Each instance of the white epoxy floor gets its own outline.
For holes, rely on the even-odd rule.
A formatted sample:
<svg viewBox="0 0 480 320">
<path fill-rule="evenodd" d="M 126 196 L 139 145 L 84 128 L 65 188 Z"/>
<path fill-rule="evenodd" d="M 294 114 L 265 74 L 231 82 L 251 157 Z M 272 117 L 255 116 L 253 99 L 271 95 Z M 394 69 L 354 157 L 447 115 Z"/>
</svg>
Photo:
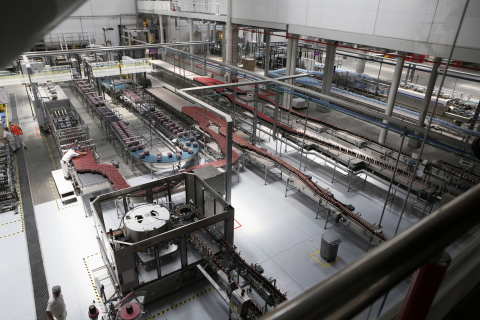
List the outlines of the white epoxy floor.
<svg viewBox="0 0 480 320">
<path fill-rule="evenodd" d="M 269 173 L 265 186 L 264 171 L 257 166 L 247 163 L 245 171 L 240 173 L 240 183 L 234 175 L 232 201 L 236 218 L 235 243 L 243 258 L 250 263 L 259 263 L 265 270 L 265 276 L 275 278 L 279 289 L 290 298 L 295 297 L 354 261 L 366 252 L 369 240 L 348 228 L 329 225 L 328 229 L 337 233 L 343 241 L 339 247 L 338 258 L 334 263 L 326 264 L 319 255 L 320 243 L 325 223 L 323 214 L 316 220 L 316 203 L 297 191 L 289 191 L 285 198 L 285 174 L 282 179 Z M 76 204 L 63 206 L 58 199 L 35 206 L 35 211 L 48 286 L 61 285 L 67 306 L 70 319 L 88 319 L 86 312 L 89 306 L 97 297 L 90 276 L 98 276 L 92 271 L 102 266 L 91 216 L 86 219 L 81 196 Z M 10 311 L 12 319 L 34 319 L 35 311 L 25 237 L 19 217 L 11 212 L 0 215 L 0 234 L 5 235 L 21 232 L 12 236 L 0 239 L 0 253 L 12 258 L 1 262 L 2 269 L 13 276 L 0 279 L 0 284 L 11 289 L 12 295 L 3 301 L 21 310 Z M 310 163 L 305 173 L 313 175 L 313 180 L 330 189 L 340 201 L 353 204 L 363 217 L 372 223 L 378 222 L 387 186 L 368 179 L 365 186 L 346 193 L 347 183 L 341 180 L 331 184 L 332 168 L 318 160 Z M 215 291 L 211 290 L 197 299 L 157 316 L 166 319 L 181 319 L 195 310 L 203 310 L 204 315 L 227 315 L 227 308 Z M 152 316 L 207 289 L 208 283 L 201 286 L 193 286 L 163 299 L 154 306 L 149 306 L 148 315 Z M 394 210 L 387 210 L 383 224 L 387 234 L 392 234 L 399 216 Z M 387 300 L 387 308 L 400 299 L 408 286 L 404 285 L 392 292 Z M 287 153 L 282 152 L 282 158 L 297 167 L 301 158 L 290 147 Z M 152 176 L 147 174 L 129 179 L 129 183 L 133 186 L 153 181 Z M 418 220 L 414 213 L 407 210 L 401 225 L 402 230 Z M 106 220 L 107 224 L 118 225 L 118 218 L 112 209 Z M 271 141 L 261 145 L 274 152 L 275 144 Z M 154 179 L 162 176 L 163 172 L 155 172 Z M 15 297 L 21 294 L 23 298 L 19 302 Z M 392 207 L 398 208 L 400 201 Z M 212 300 L 212 304 L 201 303 Z"/>
<path fill-rule="evenodd" d="M 366 252 L 368 244 L 367 238 L 347 228 L 328 225 L 328 229 L 338 234 L 342 240 L 338 253 L 338 260 L 330 264 L 325 263 L 319 256 L 320 243 L 325 223 L 324 214 L 315 220 L 316 203 L 296 191 L 289 191 L 285 198 L 285 175 L 282 180 L 269 174 L 265 186 L 264 181 L 264 171 L 257 166 L 246 163 L 246 172 L 240 173 L 240 183 L 236 183 L 238 175 L 234 174 L 232 201 L 237 222 L 235 233 L 235 244 L 245 260 L 250 263 L 259 263 L 265 270 L 265 276 L 276 278 L 278 288 L 290 298 L 297 296 L 351 263 Z M 102 264 L 96 240 L 96 234 L 91 217 L 86 218 L 80 196 L 77 204 L 64 206 L 57 200 L 35 205 L 35 212 L 48 286 L 61 285 L 67 306 L 69 319 L 88 320 L 87 313 L 88 307 L 97 297 L 90 278 Z M 1 296 L 0 305 L 5 319 L 36 319 L 26 240 L 20 215 L 15 215 L 11 212 L 0 213 L 0 265 L 3 275 L 0 279 Z M 387 186 L 369 178 L 366 185 L 347 193 L 348 181 L 342 180 L 331 183 L 333 167 L 324 165 L 322 161 L 315 161 L 307 168 L 306 173 L 313 176 L 313 180 L 330 189 L 341 202 L 355 205 L 355 211 L 372 224 L 378 222 L 385 198 Z M 196 298 L 155 318 L 164 319 L 225 319 L 228 315 L 226 306 L 213 289 Z M 149 306 L 148 316 L 154 315 L 206 290 L 211 286 L 207 283 L 199 283 L 163 298 L 156 306 Z M 382 224 L 388 238 L 393 236 L 398 220 L 403 196 L 397 192 L 397 200 L 387 208 Z M 420 213 L 409 204 L 400 225 L 400 232 L 419 220 Z M 402 297 L 408 288 L 408 279 L 389 293 L 385 308 L 389 308 Z M 281 157 L 298 167 L 300 157 L 289 148 L 288 152 Z M 132 186 L 152 181 L 151 174 L 146 174 L 128 180 Z M 355 319 L 374 319 L 380 302 L 376 302 L 368 318 L 368 309 Z M 274 152 L 275 148 L 274 141 L 261 145 Z M 452 252 L 462 249 L 463 244 L 457 244 L 451 247 Z M 479 232 L 479 227 L 466 235 L 464 240 Z M 154 173 L 154 178 L 162 177 L 164 173 Z M 113 215 L 110 219 L 112 224 L 118 221 Z M 118 156 L 112 146 L 114 156 Z"/>
<path fill-rule="evenodd" d="M 276 278 L 278 288 L 290 298 L 297 296 L 354 261 L 366 252 L 369 240 L 348 228 L 327 226 L 341 237 L 342 241 L 339 248 L 337 261 L 329 264 L 320 259 L 318 252 L 325 222 L 323 215 L 315 220 L 316 203 L 299 193 L 291 190 L 285 198 L 285 182 L 270 174 L 264 185 L 264 171 L 258 167 L 247 163 L 245 171 L 240 174 L 240 182 L 233 184 L 232 202 L 238 224 L 235 233 L 235 242 L 243 258 L 250 263 L 259 263 L 265 270 L 265 276 Z M 95 237 L 96 233 L 91 217 L 85 217 L 82 201 L 79 196 L 79 203 L 64 206 L 57 200 L 34 206 L 47 279 L 49 287 L 57 284 L 62 286 L 70 319 L 87 319 L 86 310 L 97 296 L 90 279 L 93 270 L 102 266 Z M 35 312 L 25 234 L 20 233 L 0 239 L 0 253 L 2 257 L 10 257 L 0 262 L 1 269 L 10 277 L 0 277 L 0 287 L 9 289 L 10 294 L 1 301 L 8 304 L 9 319 L 35 319 Z M 339 181 L 328 185 L 330 177 L 321 171 L 320 164 L 313 164 L 306 170 L 317 180 L 329 187 L 339 200 L 354 204 L 363 217 L 373 223 L 378 219 L 385 190 L 369 179 L 365 187 L 357 191 L 346 193 L 346 184 Z M 180 319 L 195 310 L 203 310 L 206 315 L 226 315 L 226 305 L 220 302 L 216 292 L 211 290 L 197 299 L 159 315 L 160 319 Z M 153 315 L 209 288 L 207 283 L 201 286 L 195 286 L 163 299 L 154 307 L 150 307 L 148 314 Z M 3 235 L 21 231 L 21 224 L 12 211 L 0 215 L 0 230 Z M 397 302 L 408 287 L 408 281 L 391 292 L 387 300 L 386 309 Z M 391 212 L 385 215 L 384 222 L 385 230 L 394 229 L 399 213 Z M 150 174 L 129 179 L 131 186 L 153 181 Z M 410 225 L 417 219 L 414 214 L 407 210 L 401 229 Z M 297 160 L 295 154 L 285 153 L 281 157 L 293 163 Z M 366 319 L 366 314 L 356 318 Z M 373 320 L 375 311 L 369 316 Z M 377 303 L 373 308 L 378 310 Z M 112 217 L 112 222 L 118 220 Z"/>
</svg>

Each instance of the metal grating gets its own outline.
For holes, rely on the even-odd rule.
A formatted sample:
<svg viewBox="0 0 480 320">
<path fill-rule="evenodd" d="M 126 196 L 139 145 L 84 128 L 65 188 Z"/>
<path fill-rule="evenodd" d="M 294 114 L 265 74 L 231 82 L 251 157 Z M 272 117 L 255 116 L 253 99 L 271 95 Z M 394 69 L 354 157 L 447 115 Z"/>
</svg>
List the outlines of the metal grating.
<svg viewBox="0 0 480 320">
<path fill-rule="evenodd" d="M 49 293 L 46 278 L 36 225 L 32 197 L 24 152 L 17 153 L 18 178 L 20 185 L 21 198 L 23 213 L 27 243 L 30 265 L 35 304 L 37 320 L 48 319 L 45 313 L 49 297 Z M 18 123 L 18 120 L 15 96 L 10 95 L 12 120 Z"/>
</svg>

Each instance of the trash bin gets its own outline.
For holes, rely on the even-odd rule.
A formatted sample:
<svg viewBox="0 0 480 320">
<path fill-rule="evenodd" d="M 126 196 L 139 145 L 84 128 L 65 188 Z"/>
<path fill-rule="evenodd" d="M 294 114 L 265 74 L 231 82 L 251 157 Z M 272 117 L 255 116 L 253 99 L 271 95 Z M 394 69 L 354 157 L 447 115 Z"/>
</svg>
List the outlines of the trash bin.
<svg viewBox="0 0 480 320">
<path fill-rule="evenodd" d="M 332 231 L 328 231 L 322 234 L 320 253 L 321 257 L 326 261 L 332 261 L 336 259 L 339 245 L 342 242 L 338 235 Z"/>
</svg>

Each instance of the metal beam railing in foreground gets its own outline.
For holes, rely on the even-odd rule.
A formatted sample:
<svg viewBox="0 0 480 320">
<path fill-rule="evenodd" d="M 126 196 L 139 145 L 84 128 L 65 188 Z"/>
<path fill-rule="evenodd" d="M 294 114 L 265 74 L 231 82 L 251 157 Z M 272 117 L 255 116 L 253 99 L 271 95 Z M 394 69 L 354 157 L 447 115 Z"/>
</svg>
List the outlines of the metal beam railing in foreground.
<svg viewBox="0 0 480 320">
<path fill-rule="evenodd" d="M 480 222 L 480 200 L 480 184 L 477 185 L 434 212 L 407 230 L 366 254 L 357 261 L 328 279 L 267 314 L 262 320 L 305 319 L 350 319 L 364 309 L 405 278 L 423 264 L 473 227 Z"/>
</svg>

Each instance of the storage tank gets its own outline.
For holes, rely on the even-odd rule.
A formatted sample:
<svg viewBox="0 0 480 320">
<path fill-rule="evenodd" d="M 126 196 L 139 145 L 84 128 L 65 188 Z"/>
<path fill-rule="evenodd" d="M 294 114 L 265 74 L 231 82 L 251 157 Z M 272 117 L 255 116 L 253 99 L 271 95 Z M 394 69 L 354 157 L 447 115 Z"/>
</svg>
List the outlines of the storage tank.
<svg viewBox="0 0 480 320">
<path fill-rule="evenodd" d="M 124 225 L 125 233 L 134 243 L 157 235 L 167 231 L 168 227 L 167 222 L 170 218 L 170 214 L 167 208 L 157 204 L 144 204 L 136 207 L 126 213 L 124 220 Z"/>
</svg>

